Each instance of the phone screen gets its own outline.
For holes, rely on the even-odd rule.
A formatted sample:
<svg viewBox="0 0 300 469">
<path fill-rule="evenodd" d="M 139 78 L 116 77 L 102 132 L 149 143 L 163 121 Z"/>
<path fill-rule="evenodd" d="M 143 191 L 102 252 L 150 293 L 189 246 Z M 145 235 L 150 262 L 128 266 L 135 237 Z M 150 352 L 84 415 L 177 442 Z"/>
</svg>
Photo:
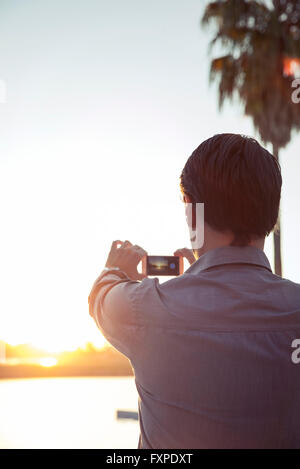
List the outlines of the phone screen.
<svg viewBox="0 0 300 469">
<path fill-rule="evenodd" d="M 146 271 L 147 275 L 166 276 L 177 276 L 181 274 L 180 263 L 180 256 L 147 256 L 146 263 Z"/>
</svg>

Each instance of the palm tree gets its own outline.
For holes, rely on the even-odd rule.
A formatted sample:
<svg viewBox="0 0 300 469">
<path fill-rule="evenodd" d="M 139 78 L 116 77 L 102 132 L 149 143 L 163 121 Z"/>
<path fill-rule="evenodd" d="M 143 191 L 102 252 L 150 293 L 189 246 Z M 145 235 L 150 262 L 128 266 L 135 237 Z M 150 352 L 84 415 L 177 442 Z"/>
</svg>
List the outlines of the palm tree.
<svg viewBox="0 0 300 469">
<path fill-rule="evenodd" d="M 300 129 L 300 106 L 293 102 L 291 97 L 293 92 L 292 83 L 294 79 L 291 65 L 300 60 L 300 0 L 271 0 L 262 2 L 258 0 L 221 0 L 211 2 L 207 5 L 201 23 L 205 25 L 212 23 L 217 28 L 210 46 L 217 44 L 226 49 L 226 55 L 215 58 L 211 61 L 210 77 L 212 81 L 217 79 L 219 86 L 219 107 L 221 108 L 225 100 L 239 98 L 243 106 L 245 115 L 251 117 L 255 129 L 264 143 L 272 145 L 274 156 L 279 160 L 279 150 L 287 145 L 291 138 L 292 132 Z M 280 215 L 274 233 L 274 259 L 275 271 L 276 275 L 282 275 L 280 232 Z"/>
</svg>

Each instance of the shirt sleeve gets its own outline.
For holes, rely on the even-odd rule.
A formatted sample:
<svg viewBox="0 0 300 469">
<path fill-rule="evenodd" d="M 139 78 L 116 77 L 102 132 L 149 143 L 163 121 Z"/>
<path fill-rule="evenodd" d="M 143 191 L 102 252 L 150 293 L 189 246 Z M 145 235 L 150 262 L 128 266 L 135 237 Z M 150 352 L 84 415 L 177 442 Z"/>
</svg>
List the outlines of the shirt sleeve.
<svg viewBox="0 0 300 469">
<path fill-rule="evenodd" d="M 130 280 L 123 272 L 107 271 L 100 274 L 93 286 L 89 298 L 89 311 L 94 320 L 106 339 L 118 350 L 130 359 L 137 346 L 138 342 L 138 331 L 139 327 L 137 319 L 137 312 L 135 306 L 135 300 L 140 283 Z"/>
</svg>

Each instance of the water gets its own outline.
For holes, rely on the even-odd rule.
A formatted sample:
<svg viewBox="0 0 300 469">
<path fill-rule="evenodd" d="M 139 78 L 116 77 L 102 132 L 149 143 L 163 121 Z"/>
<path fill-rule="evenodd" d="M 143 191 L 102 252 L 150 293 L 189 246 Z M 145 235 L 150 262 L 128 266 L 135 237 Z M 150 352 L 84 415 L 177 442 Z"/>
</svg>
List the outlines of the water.
<svg viewBox="0 0 300 469">
<path fill-rule="evenodd" d="M 116 420 L 116 413 L 117 409 L 137 411 L 137 394 L 132 377 L 93 377 L 91 378 L 58 378 L 36 379 L 0 380 L 0 448 L 137 448 L 139 432 L 138 422 L 131 420 Z"/>
</svg>

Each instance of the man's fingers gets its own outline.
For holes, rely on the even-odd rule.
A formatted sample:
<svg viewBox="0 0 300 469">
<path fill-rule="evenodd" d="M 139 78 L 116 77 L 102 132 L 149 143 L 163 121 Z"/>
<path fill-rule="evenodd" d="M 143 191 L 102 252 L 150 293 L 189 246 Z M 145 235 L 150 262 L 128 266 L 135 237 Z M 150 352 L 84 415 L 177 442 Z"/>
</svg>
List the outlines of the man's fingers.
<svg viewBox="0 0 300 469">
<path fill-rule="evenodd" d="M 126 240 L 125 239 L 124 244 L 123 242 L 120 248 L 127 248 L 132 246 L 132 243 L 130 241 Z"/>
<path fill-rule="evenodd" d="M 175 256 L 185 256 L 186 250 L 186 248 L 181 248 L 183 249 L 178 249 L 172 254 Z"/>
<path fill-rule="evenodd" d="M 195 260 L 195 258 L 192 250 L 188 248 L 183 248 L 176 250 L 174 253 L 175 256 L 180 256 L 186 258 L 190 264 L 193 264 Z"/>
<path fill-rule="evenodd" d="M 124 271 L 128 276 L 134 280 L 141 280 L 148 276 L 137 271 L 137 267 L 142 258 L 148 254 L 144 249 L 137 245 L 133 245 L 129 240 L 125 240 L 124 242 L 120 240 L 114 240 L 112 243 L 111 248 L 105 267 L 117 267 Z M 93 301 L 92 293 L 89 298 L 89 304 Z"/>
<path fill-rule="evenodd" d="M 128 241 L 126 241 L 122 244 L 121 248 L 128 249 L 134 255 L 136 259 L 142 259 L 147 253 L 144 249 L 137 245 L 131 245 L 133 244 Z"/>
<path fill-rule="evenodd" d="M 122 241 L 118 240 L 116 240 L 112 242 L 111 249 L 117 248 L 119 244 L 122 244 Z"/>
<path fill-rule="evenodd" d="M 133 248 L 138 255 L 141 260 L 145 255 L 146 257 L 147 253 L 144 249 L 137 245 L 134 245 Z"/>
</svg>

